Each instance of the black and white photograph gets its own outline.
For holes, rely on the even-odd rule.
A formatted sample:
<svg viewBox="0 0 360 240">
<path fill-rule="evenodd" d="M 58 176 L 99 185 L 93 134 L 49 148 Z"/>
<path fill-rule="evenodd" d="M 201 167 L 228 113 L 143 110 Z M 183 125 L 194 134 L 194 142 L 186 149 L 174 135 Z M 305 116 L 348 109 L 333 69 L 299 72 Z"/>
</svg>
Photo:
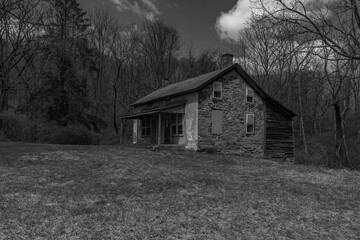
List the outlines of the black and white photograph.
<svg viewBox="0 0 360 240">
<path fill-rule="evenodd" d="M 50 0 L 0 0 L 0 240 L 41 239 L 199 240 L 296 239 L 360 239 L 360 0 Z"/>
</svg>

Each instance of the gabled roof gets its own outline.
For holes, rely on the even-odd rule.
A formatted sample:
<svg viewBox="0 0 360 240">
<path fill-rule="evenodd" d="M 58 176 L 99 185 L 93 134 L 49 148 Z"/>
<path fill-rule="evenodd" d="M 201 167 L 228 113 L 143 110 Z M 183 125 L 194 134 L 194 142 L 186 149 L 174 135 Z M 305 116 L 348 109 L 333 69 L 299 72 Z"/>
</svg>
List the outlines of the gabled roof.
<svg viewBox="0 0 360 240">
<path fill-rule="evenodd" d="M 162 88 L 158 89 L 142 98 L 131 105 L 133 106 L 140 105 L 167 97 L 178 95 L 182 95 L 187 93 L 196 91 L 201 86 L 205 84 L 206 86 L 209 81 L 209 80 L 214 79 L 223 74 L 221 74 L 224 70 L 225 69 L 220 69 L 222 70 L 219 70 L 204 74 L 193 78 L 172 84 L 169 85 Z"/>
<path fill-rule="evenodd" d="M 243 70 L 239 64 L 235 63 L 235 64 L 225 68 L 201 75 L 190 79 L 169 85 L 165 87 L 159 89 L 149 94 L 130 105 L 135 106 L 141 105 L 170 97 L 178 96 L 198 91 L 217 79 L 222 76 L 233 70 L 235 70 L 259 96 L 263 99 L 272 103 L 292 117 L 297 115 L 264 92 L 265 91 L 248 75 L 246 71 Z"/>
</svg>

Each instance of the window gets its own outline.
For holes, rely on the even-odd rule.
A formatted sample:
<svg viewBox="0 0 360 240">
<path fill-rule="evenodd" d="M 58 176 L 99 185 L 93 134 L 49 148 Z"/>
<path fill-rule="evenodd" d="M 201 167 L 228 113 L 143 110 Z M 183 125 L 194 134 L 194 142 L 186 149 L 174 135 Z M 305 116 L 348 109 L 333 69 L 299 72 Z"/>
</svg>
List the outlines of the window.
<svg viewBox="0 0 360 240">
<path fill-rule="evenodd" d="M 222 82 L 215 81 L 213 84 L 213 98 L 218 99 L 222 99 Z"/>
<path fill-rule="evenodd" d="M 150 136 L 150 118 L 145 118 L 141 120 L 141 133 L 142 137 L 146 137 Z"/>
<path fill-rule="evenodd" d="M 246 114 L 246 133 L 251 134 L 249 133 L 254 133 L 254 114 Z"/>
<path fill-rule="evenodd" d="M 172 135 L 182 135 L 183 133 L 183 120 L 184 114 L 178 113 L 180 114 L 173 114 L 171 117 L 171 121 Z"/>
<path fill-rule="evenodd" d="M 223 111 L 221 110 L 213 110 L 212 113 L 212 134 L 221 134 L 222 132 Z"/>
<path fill-rule="evenodd" d="M 249 103 L 253 103 L 253 99 L 254 93 L 252 89 L 250 88 L 246 88 L 246 102 Z"/>
</svg>

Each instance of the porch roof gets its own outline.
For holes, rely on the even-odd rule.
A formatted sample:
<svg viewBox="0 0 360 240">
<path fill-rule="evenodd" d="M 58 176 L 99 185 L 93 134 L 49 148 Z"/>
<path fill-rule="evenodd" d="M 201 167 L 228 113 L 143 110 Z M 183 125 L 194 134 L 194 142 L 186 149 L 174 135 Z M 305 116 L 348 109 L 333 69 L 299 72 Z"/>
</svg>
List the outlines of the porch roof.
<svg viewBox="0 0 360 240">
<path fill-rule="evenodd" d="M 136 119 L 143 116 L 147 116 L 155 114 L 160 113 L 160 110 L 156 110 L 158 111 L 154 111 L 144 112 L 139 113 L 123 116 L 122 115 L 121 119 Z"/>
<path fill-rule="evenodd" d="M 160 107 L 141 112 L 128 115 L 121 117 L 121 119 L 136 119 L 140 117 L 147 116 L 155 114 L 164 113 L 173 113 L 169 110 L 182 106 L 185 106 L 186 102 L 187 101 L 182 101 L 174 104 Z"/>
</svg>

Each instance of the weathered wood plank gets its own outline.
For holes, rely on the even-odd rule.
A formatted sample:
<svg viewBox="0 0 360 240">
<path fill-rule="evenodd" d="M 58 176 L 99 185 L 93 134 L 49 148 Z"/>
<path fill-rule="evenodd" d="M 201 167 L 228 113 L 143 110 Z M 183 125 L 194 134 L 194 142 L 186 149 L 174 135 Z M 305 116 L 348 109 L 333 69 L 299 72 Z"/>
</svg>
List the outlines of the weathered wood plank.
<svg viewBox="0 0 360 240">
<path fill-rule="evenodd" d="M 292 123 L 292 119 L 288 117 L 288 116 L 284 114 L 272 104 L 266 103 L 266 136 L 265 143 L 266 141 L 265 155 L 268 157 L 290 157 L 294 156 L 294 139 Z"/>
</svg>

